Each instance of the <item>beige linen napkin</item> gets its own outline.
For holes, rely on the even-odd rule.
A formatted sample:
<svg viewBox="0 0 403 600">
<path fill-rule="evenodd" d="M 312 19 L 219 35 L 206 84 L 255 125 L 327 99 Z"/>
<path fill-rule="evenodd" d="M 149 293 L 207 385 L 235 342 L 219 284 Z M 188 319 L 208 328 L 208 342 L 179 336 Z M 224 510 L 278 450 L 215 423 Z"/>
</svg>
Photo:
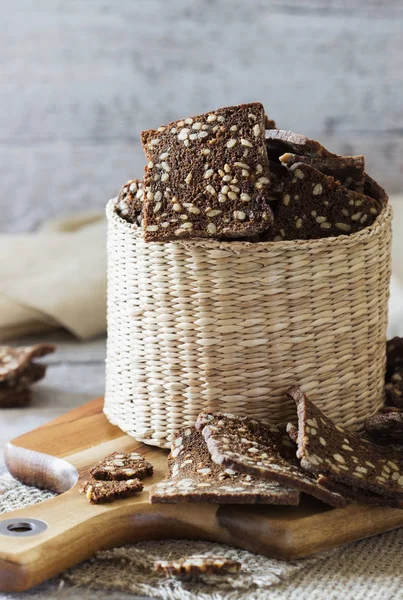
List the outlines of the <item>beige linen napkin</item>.
<svg viewBox="0 0 403 600">
<path fill-rule="evenodd" d="M 0 236 L 0 254 L 3 258 L 0 262 L 0 341 L 28 333 L 44 331 L 57 327 L 64 327 L 78 337 L 84 339 L 104 332 L 106 328 L 106 225 L 104 213 L 83 213 L 74 216 L 49 222 L 35 232 L 23 234 L 5 234 Z"/>
</svg>

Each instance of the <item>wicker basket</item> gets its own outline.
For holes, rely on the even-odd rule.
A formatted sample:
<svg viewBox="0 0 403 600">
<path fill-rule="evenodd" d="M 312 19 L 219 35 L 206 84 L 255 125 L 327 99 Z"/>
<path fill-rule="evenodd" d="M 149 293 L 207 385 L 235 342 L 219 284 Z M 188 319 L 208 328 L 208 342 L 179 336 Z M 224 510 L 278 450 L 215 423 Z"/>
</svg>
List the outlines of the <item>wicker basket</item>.
<svg viewBox="0 0 403 600">
<path fill-rule="evenodd" d="M 215 409 L 282 422 L 295 419 L 295 407 L 283 394 L 291 384 L 299 383 L 314 401 L 339 424 L 358 430 L 366 418 L 377 411 L 384 399 L 385 348 L 390 271 L 391 209 L 387 207 L 372 226 L 353 235 L 317 240 L 256 243 L 197 240 L 166 243 L 145 243 L 138 228 L 117 216 L 112 200 L 107 207 L 108 229 L 108 340 L 107 345 L 105 413 L 109 421 L 137 439 L 156 446 L 167 447 L 173 432 L 185 424 L 193 424 L 199 412 L 205 409 Z"/>
</svg>

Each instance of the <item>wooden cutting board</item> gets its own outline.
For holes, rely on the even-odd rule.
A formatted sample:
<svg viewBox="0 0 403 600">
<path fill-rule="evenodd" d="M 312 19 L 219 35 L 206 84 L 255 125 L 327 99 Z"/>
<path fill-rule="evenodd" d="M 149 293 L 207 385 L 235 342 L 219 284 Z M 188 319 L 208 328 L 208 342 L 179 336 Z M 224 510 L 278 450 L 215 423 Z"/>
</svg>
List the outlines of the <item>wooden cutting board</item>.
<svg viewBox="0 0 403 600">
<path fill-rule="evenodd" d="M 0 590 L 11 592 L 25 590 L 92 556 L 96 551 L 135 541 L 166 538 L 183 538 L 212 540 L 281 559 L 294 559 L 403 526 L 403 510 L 351 505 L 343 509 L 332 509 L 311 498 L 303 498 L 300 507 L 284 507 L 199 504 L 153 505 L 148 504 L 148 488 L 166 475 L 166 451 L 137 442 L 109 423 L 102 413 L 101 397 L 10 442 L 6 450 L 6 463 L 11 473 L 25 483 L 57 491 L 60 495 L 48 501 L 0 516 Z M 108 505 L 90 505 L 85 496 L 78 492 L 79 480 L 87 477 L 89 467 L 110 452 L 138 450 L 155 465 L 155 475 L 145 480 L 145 491 L 136 498 L 124 499 Z"/>
</svg>

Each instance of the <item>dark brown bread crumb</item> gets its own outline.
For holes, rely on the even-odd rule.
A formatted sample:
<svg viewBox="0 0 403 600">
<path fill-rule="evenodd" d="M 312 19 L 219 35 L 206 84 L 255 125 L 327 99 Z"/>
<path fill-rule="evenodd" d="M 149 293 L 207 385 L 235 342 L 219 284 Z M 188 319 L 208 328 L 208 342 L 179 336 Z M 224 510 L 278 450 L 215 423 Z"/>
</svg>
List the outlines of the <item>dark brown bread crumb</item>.
<svg viewBox="0 0 403 600">
<path fill-rule="evenodd" d="M 294 386 L 286 393 L 297 403 L 298 421 L 298 454 L 303 468 L 313 473 L 326 477 L 330 480 L 365 492 L 369 491 L 390 498 L 403 501 L 403 453 L 395 448 L 387 448 L 378 446 L 336 425 L 316 406 L 308 400 L 306 396 L 298 386 Z"/>
<path fill-rule="evenodd" d="M 236 573 L 241 569 L 241 563 L 237 561 L 223 557 L 210 557 L 194 555 L 195 556 L 172 560 L 159 560 L 154 563 L 154 567 L 156 571 L 163 574 L 168 577 L 176 576 L 177 577 L 198 577 L 201 575 L 226 575 Z"/>
<path fill-rule="evenodd" d="M 290 167 L 289 176 L 284 185 L 282 198 L 275 212 L 275 222 L 272 232 L 273 240 L 314 239 L 349 234 L 356 232 L 372 224 L 380 213 L 382 209 L 380 202 L 367 196 L 346 189 L 332 177 L 325 175 L 307 164 L 298 163 Z"/>
<path fill-rule="evenodd" d="M 129 479 L 131 480 L 119 481 L 99 481 L 93 480 L 84 482 L 80 488 L 79 492 L 85 494 L 90 503 L 94 504 L 103 503 L 109 503 L 124 498 L 131 497 L 143 490 L 143 483 L 138 479 Z"/>
<path fill-rule="evenodd" d="M 282 485 L 275 482 L 263 481 L 249 475 L 237 473 L 233 470 L 218 465 L 212 461 L 203 436 L 193 428 L 188 427 L 181 430 L 175 434 L 168 462 L 170 477 L 154 486 L 150 492 L 150 502 L 155 503 L 206 502 L 228 504 L 264 504 L 297 505 L 299 501 L 299 492 L 293 488 Z"/>
<path fill-rule="evenodd" d="M 134 452 L 128 453 L 124 453 L 114 452 L 103 459 L 90 469 L 90 473 L 93 478 L 99 480 L 126 480 L 136 478 L 140 479 L 153 474 L 153 466 L 139 454 Z"/>
<path fill-rule="evenodd" d="M 240 238 L 257 234 L 270 227 L 272 220 L 272 212 L 266 201 L 270 182 L 269 165 L 265 144 L 265 117 L 263 107 L 259 102 L 244 105 L 222 108 L 212 112 L 174 122 L 155 130 L 143 131 L 141 137 L 148 163 L 145 171 L 144 236 L 147 241 L 162 241 L 186 238 Z"/>
<path fill-rule="evenodd" d="M 336 156 L 315 158 L 286 153 L 279 157 L 280 163 L 286 167 L 290 167 L 299 162 L 310 165 L 322 173 L 332 177 L 346 188 L 357 192 L 362 193 L 364 188 L 364 172 L 365 162 L 363 156 Z"/>
<path fill-rule="evenodd" d="M 124 219 L 141 227 L 143 216 L 143 201 L 144 197 L 143 182 L 137 179 L 133 180 L 129 180 L 121 189 L 118 195 L 116 203 L 116 212 Z"/>
<path fill-rule="evenodd" d="M 316 479 L 300 469 L 296 457 L 296 446 L 289 438 L 286 432 L 271 424 L 267 425 L 256 420 L 223 413 L 201 413 L 197 419 L 196 427 L 202 431 L 212 458 L 216 463 L 253 476 L 257 478 L 278 482 L 292 486 L 301 491 L 311 495 L 333 506 L 346 506 L 345 499 L 341 496 L 333 493 L 317 483 Z"/>
</svg>

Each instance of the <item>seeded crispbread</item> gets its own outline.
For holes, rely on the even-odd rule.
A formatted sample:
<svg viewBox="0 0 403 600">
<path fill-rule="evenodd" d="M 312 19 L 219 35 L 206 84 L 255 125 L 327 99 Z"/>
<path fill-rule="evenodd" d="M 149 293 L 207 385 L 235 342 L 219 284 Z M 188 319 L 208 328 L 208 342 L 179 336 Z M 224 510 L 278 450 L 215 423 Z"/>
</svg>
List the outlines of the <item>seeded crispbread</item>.
<svg viewBox="0 0 403 600">
<path fill-rule="evenodd" d="M 345 499 L 341 496 L 333 493 L 317 483 L 316 479 L 300 469 L 296 457 L 296 446 L 289 438 L 285 430 L 281 430 L 275 425 L 268 425 L 256 420 L 223 413 L 201 413 L 197 419 L 196 428 L 202 431 L 213 461 L 224 466 L 253 476 L 259 479 L 278 482 L 292 486 L 301 491 L 311 495 L 333 506 L 341 507 L 346 505 Z"/>
<path fill-rule="evenodd" d="M 403 414 L 400 412 L 387 412 L 389 413 L 375 415 L 369 418 L 365 422 L 365 430 L 368 436 L 375 444 L 388 445 L 392 444 L 399 445 L 403 445 Z"/>
<path fill-rule="evenodd" d="M 31 398 L 31 393 L 30 389 L 26 388 L 20 389 L 13 387 L 9 388 L 2 388 L 0 391 L 0 409 L 5 408 L 18 408 L 27 406 L 30 402 Z"/>
<path fill-rule="evenodd" d="M 223 557 L 214 557 L 198 555 L 174 560 L 159 560 L 154 563 L 154 569 L 158 572 L 163 574 L 168 577 L 176 576 L 179 577 L 197 577 L 201 575 L 227 575 L 233 573 L 237 573 L 241 568 L 241 563 L 237 561 Z"/>
<path fill-rule="evenodd" d="M 403 338 L 399 337 L 395 337 L 388 341 L 387 340 L 386 349 L 386 364 L 387 368 L 386 377 L 386 381 L 388 382 L 396 369 L 403 369 Z"/>
<path fill-rule="evenodd" d="M 143 490 L 143 483 L 137 478 L 123 481 L 98 481 L 94 480 L 86 481 L 82 484 L 79 491 L 85 495 L 91 504 L 108 503 L 124 498 L 133 496 Z"/>
<path fill-rule="evenodd" d="M 125 453 L 114 452 L 103 459 L 90 469 L 90 473 L 93 478 L 99 480 L 126 480 L 136 478 L 142 479 L 153 474 L 153 465 L 147 461 L 139 454 L 135 452 Z"/>
<path fill-rule="evenodd" d="M 31 394 L 29 387 L 31 384 L 43 378 L 46 372 L 46 365 L 41 364 L 29 363 L 28 365 L 22 373 L 13 379 L 4 380 L 0 382 L 0 408 L 8 408 L 24 406 L 28 404 L 31 398 Z"/>
<path fill-rule="evenodd" d="M 387 448 L 378 446 L 336 425 L 316 406 L 308 400 L 306 396 L 297 385 L 286 392 L 297 404 L 298 420 L 298 454 L 303 468 L 318 475 L 322 475 L 333 481 L 356 488 L 362 491 L 369 491 L 392 498 L 403 500 L 403 453 L 395 448 Z"/>
<path fill-rule="evenodd" d="M 298 163 L 290 167 L 289 177 L 284 184 L 282 198 L 275 212 L 275 222 L 272 232 L 273 240 L 310 239 L 315 239 L 354 233 L 372 224 L 380 213 L 382 208 L 379 201 L 359 193 L 348 190 L 333 178 L 324 174 L 307 164 Z"/>
<path fill-rule="evenodd" d="M 55 346 L 50 344 L 38 344 L 33 346 L 20 347 L 0 346 L 0 382 L 11 382 L 21 376 L 21 375 L 28 367 L 33 359 L 46 355 L 55 351 Z"/>
<path fill-rule="evenodd" d="M 403 408 L 392 406 L 384 406 L 379 409 L 379 412 L 385 414 L 390 412 L 403 413 Z"/>
<path fill-rule="evenodd" d="M 385 190 L 373 179 L 366 173 L 364 175 L 364 194 L 365 194 L 379 201 L 383 207 L 388 203 L 388 196 Z"/>
<path fill-rule="evenodd" d="M 168 459 L 170 477 L 154 486 L 150 491 L 150 502 L 155 503 L 201 502 L 221 503 L 298 505 L 299 501 L 299 492 L 293 488 L 271 482 L 259 480 L 249 475 L 241 474 L 216 464 L 212 461 L 203 436 L 193 428 L 188 427 L 177 432 L 173 440 L 171 453 Z"/>
<path fill-rule="evenodd" d="M 269 157 L 277 158 L 286 153 L 290 153 L 314 158 L 323 157 L 337 157 L 338 155 L 332 153 L 315 140 L 310 139 L 303 135 L 289 131 L 278 129 L 271 129 L 266 131 L 266 144 Z"/>
<path fill-rule="evenodd" d="M 325 487 L 333 491 L 342 495 L 349 500 L 374 506 L 382 506 L 392 508 L 403 508 L 403 500 L 395 497 L 389 497 L 368 491 L 364 491 L 342 483 L 333 481 L 324 476 L 318 476 L 318 482 Z"/>
<path fill-rule="evenodd" d="M 142 224 L 143 214 L 143 203 L 144 195 L 143 182 L 138 179 L 130 180 L 120 189 L 115 205 L 116 212 L 124 219 L 139 226 Z"/>
<path fill-rule="evenodd" d="M 270 182 L 269 165 L 265 144 L 265 118 L 263 106 L 259 103 L 241 105 L 222 108 L 212 112 L 173 122 L 158 129 L 141 132 L 141 137 L 148 164 L 145 170 L 144 235 L 146 241 L 163 241 L 184 238 L 238 238 L 257 234 L 270 227 L 273 217 L 272 212 L 266 201 Z"/>
<path fill-rule="evenodd" d="M 403 407 L 403 368 L 396 368 L 388 381 L 385 386 L 386 397 L 388 402 L 389 403 L 396 407 Z"/>
<path fill-rule="evenodd" d="M 310 165 L 322 173 L 331 176 L 342 185 L 346 188 L 354 191 L 362 193 L 364 188 L 364 174 L 365 162 L 363 156 L 335 156 L 314 158 L 306 156 L 301 156 L 290 153 L 285 153 L 279 157 L 279 162 L 287 168 L 299 162 Z"/>
<path fill-rule="evenodd" d="M 345 485 L 339 482 L 335 482 L 322 475 L 319 475 L 317 480 L 319 484 L 334 492 L 339 494 L 348 500 L 378 506 L 385 506 L 395 508 L 403 508 L 403 501 L 395 498 L 389 498 L 372 492 L 360 490 L 351 486 Z M 291 439 L 296 443 L 298 442 L 298 428 L 292 424 L 287 424 L 287 432 Z"/>
</svg>

